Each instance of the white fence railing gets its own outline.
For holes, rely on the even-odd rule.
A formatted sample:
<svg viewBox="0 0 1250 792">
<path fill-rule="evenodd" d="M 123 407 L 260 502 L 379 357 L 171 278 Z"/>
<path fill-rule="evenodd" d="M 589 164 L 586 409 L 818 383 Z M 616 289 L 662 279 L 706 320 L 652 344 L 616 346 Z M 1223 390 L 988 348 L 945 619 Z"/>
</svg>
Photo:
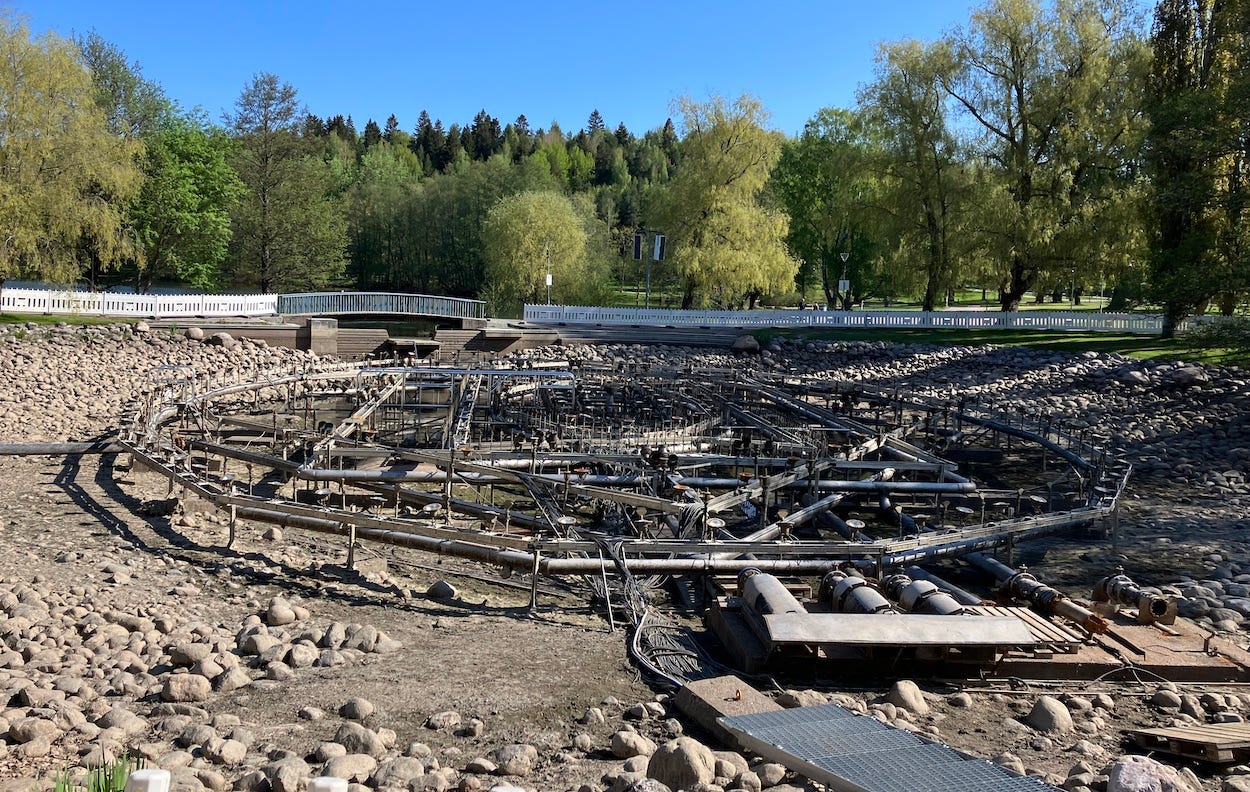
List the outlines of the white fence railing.
<svg viewBox="0 0 1250 792">
<path fill-rule="evenodd" d="M 196 295 L 134 294 L 17 288 L 10 287 L 0 290 L 0 311 L 21 313 L 149 317 L 264 316 L 277 314 L 278 295 L 270 294 L 236 295 Z"/>
<path fill-rule="evenodd" d="M 1023 329 L 1158 334 L 1163 326 L 1161 316 L 1087 311 L 1023 311 L 1017 312 L 948 310 L 931 312 L 911 311 L 842 311 L 774 310 L 735 311 L 609 308 L 582 306 L 525 305 L 524 321 L 542 324 L 580 324 L 697 327 L 737 327 L 745 329 L 769 327 L 880 328 Z"/>
</svg>

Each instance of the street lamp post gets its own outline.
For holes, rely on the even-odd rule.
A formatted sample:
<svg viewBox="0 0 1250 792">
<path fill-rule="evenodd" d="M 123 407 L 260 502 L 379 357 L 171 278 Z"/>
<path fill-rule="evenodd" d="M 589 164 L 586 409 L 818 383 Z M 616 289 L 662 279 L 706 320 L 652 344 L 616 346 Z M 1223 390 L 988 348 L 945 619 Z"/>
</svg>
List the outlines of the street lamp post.
<svg viewBox="0 0 1250 792">
<path fill-rule="evenodd" d="M 849 251 L 844 251 L 839 254 L 842 264 L 842 268 L 841 277 L 839 281 L 839 291 L 842 296 L 843 306 L 843 310 L 851 310 L 851 304 L 850 283 L 848 276 L 847 263 L 850 255 Z"/>
<path fill-rule="evenodd" d="M 546 276 L 547 305 L 551 305 L 551 294 L 552 280 L 550 250 L 550 242 L 547 242 L 545 249 L 546 267 L 547 271 Z"/>
<path fill-rule="evenodd" d="M 635 234 L 634 256 L 636 261 L 646 257 L 645 278 L 645 308 L 650 309 L 651 275 L 653 262 L 663 261 L 666 242 L 665 236 L 657 231 L 641 228 Z M 648 252 L 648 236 L 652 241 L 652 249 Z"/>
</svg>

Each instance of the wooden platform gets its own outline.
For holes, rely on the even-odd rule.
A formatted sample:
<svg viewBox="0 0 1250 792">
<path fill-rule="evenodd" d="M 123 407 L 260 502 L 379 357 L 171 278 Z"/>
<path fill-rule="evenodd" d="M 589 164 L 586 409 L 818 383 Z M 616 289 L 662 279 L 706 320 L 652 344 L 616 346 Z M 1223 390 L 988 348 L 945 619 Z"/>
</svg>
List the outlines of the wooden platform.
<svg viewBox="0 0 1250 792">
<path fill-rule="evenodd" d="M 1135 730 L 1131 735 L 1138 745 L 1149 750 L 1161 751 L 1196 760 L 1227 764 L 1243 762 L 1250 758 L 1250 724 L 1243 723 L 1216 724 Z"/>
<path fill-rule="evenodd" d="M 1171 625 L 1137 623 L 1134 610 L 1125 610 L 1115 615 L 1107 632 L 1089 638 L 1072 652 L 1058 652 L 1049 657 L 1010 652 L 995 669 L 997 674 L 1032 679 L 1089 679 L 1112 673 L 1111 680 L 1133 680 L 1135 667 L 1177 682 L 1250 682 L 1250 654 L 1224 638 L 1215 638 L 1192 622 L 1181 618 Z"/>
<path fill-rule="evenodd" d="M 972 614 L 988 616 L 1012 616 L 1024 622 L 1037 645 L 1031 649 L 1031 654 L 1036 657 L 1046 656 L 1047 652 L 1057 652 L 1071 653 L 1076 651 L 1084 639 L 1083 633 L 1058 621 L 1053 621 L 1027 608 L 998 606 L 994 605 L 964 606 Z"/>
</svg>

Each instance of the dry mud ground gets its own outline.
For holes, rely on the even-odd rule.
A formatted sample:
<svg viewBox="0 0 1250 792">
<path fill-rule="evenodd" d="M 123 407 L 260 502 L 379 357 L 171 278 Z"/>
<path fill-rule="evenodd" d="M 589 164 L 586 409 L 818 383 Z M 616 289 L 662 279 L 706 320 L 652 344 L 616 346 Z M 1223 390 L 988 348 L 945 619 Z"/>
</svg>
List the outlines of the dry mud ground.
<svg viewBox="0 0 1250 792">
<path fill-rule="evenodd" d="M 171 753 L 178 726 L 204 720 L 246 743 L 247 757 L 234 763 L 193 758 L 204 788 L 249 788 L 248 773 L 276 756 L 310 756 L 337 732 L 340 706 L 357 696 L 377 707 L 364 723 L 374 730 L 393 730 L 397 754 L 411 743 L 424 743 L 443 766 L 461 768 L 499 746 L 516 742 L 534 745 L 539 759 L 532 773 L 513 782 L 537 790 L 605 789 L 604 776 L 622 771 L 622 762 L 605 750 L 627 707 L 654 698 L 626 658 L 625 637 L 579 599 L 546 594 L 536 612 L 526 610 L 527 591 L 460 575 L 497 575 L 484 567 L 407 551 L 366 551 L 387 557 L 387 576 L 343 574 L 344 547 L 294 532 L 266 539 L 267 526 L 244 524 L 234 548 L 225 549 L 225 527 L 215 515 L 147 516 L 145 504 L 165 498 L 166 484 L 151 473 L 114 469 L 114 457 L 80 457 L 0 457 L 0 576 L 5 592 L 50 603 L 63 624 L 98 613 L 113 622 L 128 614 L 143 618 L 159 632 L 228 642 L 277 595 L 309 611 L 302 623 L 323 628 L 332 622 L 372 625 L 403 646 L 389 652 L 351 654 L 343 666 L 300 668 L 283 681 L 260 678 L 240 689 L 212 694 L 180 721 L 164 722 L 156 708 L 163 668 L 136 663 L 121 684 L 116 671 L 69 659 L 48 671 L 42 687 L 77 689 L 56 674 L 79 674 L 99 692 L 73 694 L 90 720 L 122 705 L 146 717 L 151 728 L 132 735 L 128 744 L 154 761 Z M 1158 686 L 1069 685 L 1048 689 L 971 689 L 971 707 L 949 687 L 924 684 L 934 711 L 925 717 L 890 711 L 896 722 L 912 724 L 961 750 L 1018 764 L 1059 784 L 1081 760 L 1097 772 L 1124 751 L 1124 729 L 1170 724 L 1173 716 L 1145 703 Z M 1200 578 L 1229 558 L 1244 555 L 1242 512 L 1211 520 L 1228 508 L 1226 498 L 1198 493 L 1177 504 L 1175 490 L 1155 479 L 1134 490 L 1128 501 L 1119 549 L 1088 537 L 1054 540 L 1035 573 L 1078 586 L 1119 558 L 1144 582 L 1165 583 L 1188 574 Z M 17 349 L 27 362 L 47 355 L 60 377 L 86 381 L 82 394 L 23 381 L 9 370 L 2 442 L 90 437 L 115 427 L 127 379 L 115 381 L 116 393 L 101 392 L 87 371 L 105 367 L 113 352 L 27 342 L 0 345 L 0 363 Z M 99 752 L 99 728 L 67 728 L 43 753 L 9 738 L 0 743 L 0 790 L 48 787 L 54 770 L 82 768 Z M 1092 695 L 1104 690 L 1115 705 L 1080 717 L 1072 733 L 1045 736 L 1019 722 L 1042 693 Z M 128 352 L 121 365 L 132 367 L 182 356 L 193 346 L 196 365 L 212 368 L 215 355 L 175 338 L 141 345 L 127 335 L 111 340 Z M 429 716 L 449 710 L 483 722 L 475 735 L 425 727 Z M 12 698 L 0 718 L 12 723 L 31 711 L 22 698 L 19 670 L 0 671 Z M 706 739 L 693 725 L 652 718 L 635 726 L 659 742 L 681 729 Z M 1225 782 L 1211 766 L 1195 766 L 1191 789 L 1218 790 Z M 458 599 L 441 603 L 424 597 L 427 586 L 442 578 L 459 587 Z M 879 704 L 889 683 L 841 691 L 860 703 Z M 488 788 L 499 780 L 464 774 L 460 789 Z M 58 633 L 33 631 L 36 647 L 58 645 Z M 578 723 L 589 707 L 602 708 L 606 722 Z M 590 751 L 573 747 L 580 734 L 589 735 Z"/>
</svg>

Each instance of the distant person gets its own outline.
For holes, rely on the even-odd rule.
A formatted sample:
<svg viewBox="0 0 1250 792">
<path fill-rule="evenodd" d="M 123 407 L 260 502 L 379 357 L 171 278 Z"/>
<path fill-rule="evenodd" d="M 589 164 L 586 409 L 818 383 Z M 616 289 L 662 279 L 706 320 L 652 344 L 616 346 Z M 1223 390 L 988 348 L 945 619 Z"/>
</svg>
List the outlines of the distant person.
<svg viewBox="0 0 1250 792">
<path fill-rule="evenodd" d="M 799 311 L 805 311 L 807 307 L 805 299 L 801 297 L 799 304 Z"/>
</svg>

